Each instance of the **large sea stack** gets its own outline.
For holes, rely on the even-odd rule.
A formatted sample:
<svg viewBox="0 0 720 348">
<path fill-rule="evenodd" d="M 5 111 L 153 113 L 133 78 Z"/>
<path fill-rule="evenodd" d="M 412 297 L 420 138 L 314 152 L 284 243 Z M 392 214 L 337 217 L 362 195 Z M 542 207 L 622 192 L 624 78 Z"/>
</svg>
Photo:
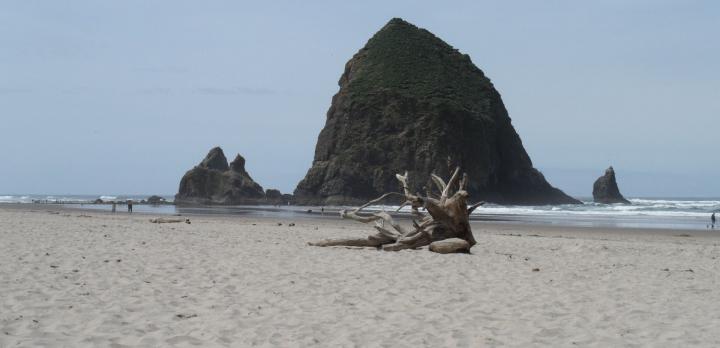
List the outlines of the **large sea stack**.
<svg viewBox="0 0 720 348">
<path fill-rule="evenodd" d="M 612 166 L 605 170 L 605 174 L 597 179 L 594 183 L 593 188 L 593 196 L 594 202 L 598 203 L 611 204 L 616 203 L 631 204 L 628 200 L 624 198 L 620 192 L 618 187 L 614 170 Z"/>
<path fill-rule="evenodd" d="M 417 27 L 396 17 L 374 35 L 361 50 L 348 61 L 339 82 L 340 90 L 332 99 L 325 126 L 319 136 L 312 166 L 295 191 L 296 202 L 303 204 L 357 204 L 390 191 L 398 191 L 398 185 L 394 175 L 408 170 L 411 182 L 419 192 L 424 192 L 423 186 L 429 187 L 431 172 L 446 178 L 457 164 L 471 179 L 467 188 L 473 201 L 482 200 L 504 204 L 549 204 L 580 203 L 549 184 L 541 173 L 535 169 L 512 124 L 499 93 L 482 71 L 473 64 L 469 56 L 461 53 L 428 31 Z"/>
<path fill-rule="evenodd" d="M 175 198 L 175 203 L 181 205 L 186 204 L 258 204 L 265 203 L 265 193 L 262 187 L 252 179 L 245 169 L 245 160 L 239 153 L 229 165 L 221 147 L 214 147 L 199 165 L 190 170 L 182 177 L 179 187 L 179 191 Z"/>
</svg>

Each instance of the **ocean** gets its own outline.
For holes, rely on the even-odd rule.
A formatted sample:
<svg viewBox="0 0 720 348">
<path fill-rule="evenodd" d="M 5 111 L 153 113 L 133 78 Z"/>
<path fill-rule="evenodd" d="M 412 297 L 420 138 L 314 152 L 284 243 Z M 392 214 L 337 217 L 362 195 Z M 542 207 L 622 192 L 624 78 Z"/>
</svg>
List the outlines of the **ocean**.
<svg viewBox="0 0 720 348">
<path fill-rule="evenodd" d="M 151 196 L 142 194 L 132 195 L 40 195 L 32 194 L 22 195 L 0 194 L 0 203 L 35 203 L 76 204 L 93 203 L 95 200 L 100 199 L 104 201 L 125 201 L 129 199 L 135 202 L 139 202 L 146 199 Z M 172 203 L 174 196 L 170 195 L 159 195 Z"/>
<path fill-rule="evenodd" d="M 503 206 L 488 204 L 476 210 L 474 215 L 488 219 L 574 226 L 620 228 L 652 228 L 675 229 L 709 229 L 710 225 L 710 217 L 713 212 L 720 213 L 720 198 L 629 198 L 632 204 L 628 205 L 618 204 L 600 204 L 592 202 L 592 199 L 581 199 L 584 205 L 526 206 Z"/>
<path fill-rule="evenodd" d="M 505 206 L 488 204 L 477 209 L 472 216 L 473 220 L 515 223 L 543 224 L 565 226 L 624 228 L 702 229 L 710 229 L 710 215 L 714 212 L 720 213 L 720 198 L 630 198 L 631 205 L 614 204 L 610 205 L 593 203 L 590 199 L 585 198 L 582 205 L 524 206 Z M 110 210 L 110 204 L 92 204 L 97 198 L 106 201 L 124 201 L 131 198 L 135 203 L 133 211 L 158 214 L 249 214 L 289 218 L 305 216 L 309 213 L 315 215 L 321 212 L 320 207 L 297 206 L 278 207 L 274 206 L 222 206 L 200 207 L 177 207 L 173 205 L 151 205 L 137 204 L 150 195 L 0 195 L 0 203 L 41 203 L 58 204 L 85 209 Z M 368 206 L 367 211 L 380 210 L 394 211 L 398 206 L 386 205 Z M 331 216 L 343 207 L 324 207 L 324 215 Z M 160 195 L 172 203 L 172 195 Z M 124 211 L 124 206 L 118 206 L 118 212 Z M 410 209 L 406 207 L 400 213 L 406 213 Z"/>
</svg>

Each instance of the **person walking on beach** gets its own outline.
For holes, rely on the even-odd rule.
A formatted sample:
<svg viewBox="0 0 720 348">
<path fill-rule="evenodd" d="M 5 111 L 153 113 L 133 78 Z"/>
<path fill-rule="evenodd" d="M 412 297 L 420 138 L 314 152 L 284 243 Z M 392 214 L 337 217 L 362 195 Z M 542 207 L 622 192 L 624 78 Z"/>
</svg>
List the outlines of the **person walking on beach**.
<svg viewBox="0 0 720 348">
<path fill-rule="evenodd" d="M 115 213 L 116 211 L 116 202 L 114 201 L 112 201 L 112 213 Z"/>
<path fill-rule="evenodd" d="M 128 210 L 129 213 L 132 213 L 133 209 L 133 204 L 132 200 L 128 200 L 127 202 Z"/>
<path fill-rule="evenodd" d="M 714 227 L 716 220 L 715 214 L 714 212 L 711 216 L 711 224 L 713 230 L 714 228 Z"/>
</svg>

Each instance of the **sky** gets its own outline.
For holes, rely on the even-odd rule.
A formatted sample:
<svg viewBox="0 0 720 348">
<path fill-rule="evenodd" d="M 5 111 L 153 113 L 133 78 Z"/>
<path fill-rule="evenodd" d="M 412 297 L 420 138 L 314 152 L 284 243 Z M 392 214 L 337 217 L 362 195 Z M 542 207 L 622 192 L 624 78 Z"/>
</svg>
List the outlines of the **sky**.
<svg viewBox="0 0 720 348">
<path fill-rule="evenodd" d="M 311 166 L 316 141 L 345 63 L 390 19 L 397 16 L 428 30 L 471 57 L 499 89 L 514 125 L 534 163 L 552 184 L 577 197 L 591 196 L 592 182 L 613 164 L 622 193 L 631 197 L 720 197 L 720 44 L 720 2 L 710 1 L 426 1 L 250 1 L 102 1 L 60 1 L 4 0 L 0 4 L 0 194 L 175 194 L 182 174 L 201 161 L 210 148 L 221 145 L 230 161 L 238 152 L 245 157 L 249 174 L 264 187 L 290 193 Z"/>
</svg>

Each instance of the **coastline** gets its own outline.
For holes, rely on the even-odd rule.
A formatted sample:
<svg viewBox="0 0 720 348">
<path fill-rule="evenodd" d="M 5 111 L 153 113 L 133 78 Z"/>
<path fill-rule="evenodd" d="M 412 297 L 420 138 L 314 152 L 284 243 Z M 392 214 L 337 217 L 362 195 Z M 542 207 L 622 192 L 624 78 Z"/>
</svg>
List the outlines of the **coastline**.
<svg viewBox="0 0 720 348">
<path fill-rule="evenodd" d="M 643 212 L 632 215 L 616 213 L 614 209 L 627 209 L 633 206 L 600 206 L 611 211 L 592 211 L 588 212 L 568 211 L 558 211 L 556 207 L 514 207 L 491 206 L 476 210 L 470 218 L 471 221 L 506 225 L 545 226 L 553 228 L 594 228 L 602 230 L 625 230 L 629 231 L 648 230 L 714 231 L 720 229 L 720 225 L 710 228 L 709 219 L 710 213 L 679 213 L 680 215 L 663 215 L 666 212 L 655 212 L 661 215 L 649 215 Z M 193 206 L 166 204 L 155 205 L 147 204 L 134 204 L 135 213 L 154 215 L 189 215 L 262 216 L 270 218 L 336 218 L 341 209 L 351 209 L 354 207 L 324 206 L 270 205 L 225 205 Z M 71 204 L 19 203 L 0 203 L 0 207 L 27 209 L 66 209 L 105 213 L 110 213 L 110 204 L 75 203 Z M 372 206 L 365 209 L 370 212 L 374 210 L 385 209 L 400 219 L 407 219 L 411 217 L 408 211 L 395 212 L 396 206 Z M 125 211 L 125 206 L 118 203 L 117 211 L 119 215 Z M 720 207 L 715 200 L 703 202 Z"/>
<path fill-rule="evenodd" d="M 33 209 L 25 205 L 11 207 L 0 205 L 1 235 L 0 249 L 0 346 L 66 345 L 71 346 L 255 346 L 524 346 L 719 345 L 720 303 L 718 260 L 720 235 L 696 230 L 633 230 L 519 225 L 473 221 L 473 230 L 478 242 L 469 255 L 441 255 L 422 250 L 383 252 L 372 249 L 307 247 L 308 241 L 336 237 L 369 235 L 371 226 L 335 218 L 284 218 L 248 215 L 190 215 L 191 224 L 151 224 L 151 214 L 108 213 L 64 208 Z"/>
<path fill-rule="evenodd" d="M 126 212 L 123 205 L 118 205 L 117 212 L 113 213 L 109 211 L 109 207 L 101 206 L 99 210 L 92 204 L 52 204 L 0 203 L 0 210 L 12 210 L 38 212 L 46 211 L 63 212 L 70 214 L 81 212 L 112 216 L 136 216 L 157 217 L 170 215 L 175 216 L 200 217 L 210 219 L 234 219 L 251 218 L 283 221 L 316 219 L 345 221 L 343 223 L 357 224 L 339 217 L 339 207 L 331 207 L 321 214 L 320 207 L 308 207 L 292 206 L 290 210 L 283 206 L 215 206 L 182 207 L 181 212 L 159 212 L 139 210 L 136 204 L 132 215 Z M 528 233 L 535 233 L 553 235 L 561 232 L 591 236 L 595 234 L 612 235 L 642 234 L 668 237 L 680 235 L 684 236 L 689 235 L 695 237 L 707 237 L 720 236 L 720 225 L 716 229 L 688 228 L 664 228 L 638 227 L 624 228 L 609 226 L 591 226 L 558 224 L 548 223 L 546 219 L 533 221 L 524 216 L 522 220 L 515 217 L 507 218 L 501 215 L 480 215 L 472 217 L 470 221 L 474 231 L 479 228 L 485 228 L 501 231 L 524 231 Z M 400 214 L 395 217 L 401 221 L 409 221 L 409 215 Z M 307 209 L 313 210 L 308 214 Z M 172 207 L 171 204 L 164 207 Z"/>
</svg>

